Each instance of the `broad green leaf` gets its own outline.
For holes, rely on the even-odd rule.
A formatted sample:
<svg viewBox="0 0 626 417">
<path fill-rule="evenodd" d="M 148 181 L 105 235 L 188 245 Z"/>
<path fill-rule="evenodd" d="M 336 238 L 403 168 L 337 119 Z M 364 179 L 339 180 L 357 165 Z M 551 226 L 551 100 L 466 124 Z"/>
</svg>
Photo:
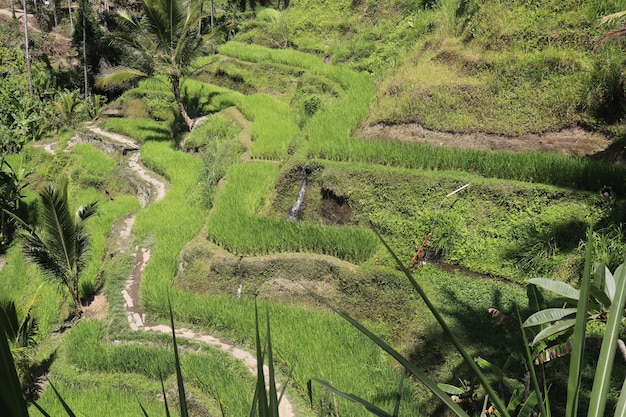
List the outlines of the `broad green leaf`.
<svg viewBox="0 0 626 417">
<path fill-rule="evenodd" d="M 537 398 L 536 392 L 532 392 L 526 400 L 517 415 L 517 417 L 526 417 L 530 416 L 533 411 L 538 403 Z"/>
<path fill-rule="evenodd" d="M 312 396 L 311 382 L 315 382 L 320 385 L 326 388 L 336 394 L 350 401 L 354 402 L 363 406 L 367 410 L 371 413 L 379 417 L 392 417 L 390 414 L 370 403 L 352 394 L 346 393 L 337 389 L 331 385 L 327 382 L 316 378 L 312 378 L 308 381 L 310 397 Z"/>
<path fill-rule="evenodd" d="M 606 266 L 605 269 L 605 276 L 604 274 L 605 282 L 604 280 L 605 285 L 604 290 L 605 288 L 605 292 L 611 301 L 612 303 L 613 301 L 615 296 L 616 290 L 616 280 L 614 276 Z"/>
<path fill-rule="evenodd" d="M 480 368 L 491 372 L 497 376 L 498 378 L 502 378 L 503 374 L 503 372 L 501 368 L 494 364 L 488 361 L 481 357 L 477 357 L 476 356 L 475 361 Z"/>
<path fill-rule="evenodd" d="M 599 311 L 604 306 L 608 308 L 612 303 L 612 302 L 604 291 L 594 285 L 590 286 L 590 293 L 592 297 L 592 301 L 594 305 L 592 305 L 592 310 L 595 306 Z"/>
<path fill-rule="evenodd" d="M 615 356 L 621 323 L 626 302 L 626 268 L 623 263 L 616 269 L 615 276 L 617 285 L 614 302 L 608 314 L 608 318 L 606 328 L 598 361 L 589 406 L 588 417 L 599 417 L 604 415 L 605 406 L 610 383 L 610 379 Z"/>
<path fill-rule="evenodd" d="M 584 270 L 581 284 L 576 317 L 572 342 L 572 351 L 570 361 L 567 390 L 566 411 L 565 417 L 577 417 L 578 413 L 579 398 L 583 364 L 587 314 L 589 302 L 589 288 L 591 284 L 591 268 L 592 244 L 588 239 L 586 247 Z M 592 235 L 590 225 L 588 235 Z"/>
<path fill-rule="evenodd" d="M 466 390 L 455 386 L 450 384 L 439 383 L 437 385 L 440 389 L 448 394 L 453 395 L 460 395 L 465 394 Z"/>
<path fill-rule="evenodd" d="M 535 345 L 541 341 L 549 337 L 567 330 L 573 327 L 576 323 L 576 319 L 566 319 L 558 322 L 543 330 L 538 333 L 533 340 L 531 344 Z"/>
<path fill-rule="evenodd" d="M 507 408 L 510 412 L 515 411 L 522 402 L 524 398 L 524 391 L 519 389 L 520 388 L 516 388 L 513 392 L 510 398 L 509 403 L 507 406 Z"/>
<path fill-rule="evenodd" d="M 546 278 L 533 278 L 529 280 L 528 279 L 528 283 L 533 284 L 555 293 L 569 300 L 578 301 L 580 295 L 580 291 L 568 284 L 563 282 L 550 279 Z"/>
<path fill-rule="evenodd" d="M 524 327 L 531 327 L 560 320 L 568 316 L 576 313 L 576 308 L 549 308 L 533 314 L 529 317 L 526 320 L 523 324 Z"/>
<path fill-rule="evenodd" d="M 530 351 L 528 341 L 524 327 L 521 324 L 521 317 L 519 311 L 517 311 L 518 322 L 520 327 L 524 348 L 526 367 L 529 372 L 531 379 L 531 387 L 536 400 L 534 405 L 538 406 L 541 417 L 550 417 L 550 414 L 542 397 L 541 390 L 535 370 L 534 361 Z M 545 394 L 547 403 L 547 391 Z"/>
</svg>

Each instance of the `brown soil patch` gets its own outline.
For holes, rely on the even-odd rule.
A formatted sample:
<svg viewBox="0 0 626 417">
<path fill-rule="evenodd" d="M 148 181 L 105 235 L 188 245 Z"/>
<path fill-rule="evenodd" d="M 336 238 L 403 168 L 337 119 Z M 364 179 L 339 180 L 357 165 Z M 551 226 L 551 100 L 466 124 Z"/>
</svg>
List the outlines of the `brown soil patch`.
<svg viewBox="0 0 626 417">
<path fill-rule="evenodd" d="M 466 149 L 503 151 L 510 152 L 548 152 L 570 156 L 591 156 L 605 151 L 609 147 L 611 140 L 606 136 L 597 132 L 589 132 L 577 127 L 573 127 L 556 132 L 551 132 L 540 134 L 525 134 L 518 136 L 506 136 L 481 133 L 455 133 L 431 131 L 415 123 L 388 125 L 378 124 L 364 127 L 358 134 L 365 138 L 376 138 L 394 140 L 410 143 L 420 143 L 437 146 Z"/>
<path fill-rule="evenodd" d="M 108 307 L 109 305 L 105 294 L 101 293 L 96 295 L 91 303 L 84 308 L 83 318 L 95 318 L 100 320 L 104 320 L 108 313 Z"/>
</svg>

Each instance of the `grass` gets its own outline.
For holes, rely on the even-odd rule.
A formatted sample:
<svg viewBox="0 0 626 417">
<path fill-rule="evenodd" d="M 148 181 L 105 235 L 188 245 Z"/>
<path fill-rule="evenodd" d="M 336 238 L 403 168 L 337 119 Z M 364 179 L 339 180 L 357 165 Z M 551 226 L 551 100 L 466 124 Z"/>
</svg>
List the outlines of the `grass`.
<svg viewBox="0 0 626 417">
<path fill-rule="evenodd" d="M 47 282 L 34 265 L 28 265 L 18 244 L 14 244 L 8 251 L 6 257 L 6 265 L 0 272 L 0 293 L 10 296 L 15 302 L 19 309 L 24 307 L 39 289 L 38 297 L 32 314 L 39 320 L 39 340 L 45 339 L 69 310 L 62 308 L 65 298 L 62 292 L 56 284 Z"/>
<path fill-rule="evenodd" d="M 264 197 L 272 194 L 271 190 L 278 174 L 278 167 L 271 163 L 259 163 L 236 164 L 228 170 L 226 185 L 219 195 L 208 223 L 208 238 L 221 245 L 232 253 L 244 255 L 253 255 L 284 252 L 310 252 L 327 254 L 357 263 L 362 262 L 368 258 L 377 244 L 375 237 L 369 231 L 351 227 L 339 227 L 320 226 L 314 223 L 304 223 L 288 222 L 284 219 L 264 218 L 258 216 L 262 213 L 265 202 Z"/>
<path fill-rule="evenodd" d="M 141 143 L 149 141 L 172 141 L 174 133 L 171 123 L 158 122 L 151 119 L 121 119 L 111 118 L 106 121 L 104 128 L 111 131 L 125 135 Z"/>
<path fill-rule="evenodd" d="M 253 142 L 250 150 L 253 157 L 260 159 L 264 159 L 281 160 L 287 158 L 287 153 L 291 139 L 299 130 L 295 122 L 294 117 L 289 105 L 265 94 L 254 94 L 256 95 L 247 96 L 240 101 L 241 110 L 247 118 L 253 122 L 251 128 L 251 134 Z"/>
<path fill-rule="evenodd" d="M 206 212 L 198 203 L 200 198 L 197 185 L 200 177 L 201 161 L 187 154 L 174 151 L 168 143 L 160 142 L 148 142 L 141 149 L 142 160 L 146 165 L 160 173 L 170 180 L 170 187 L 166 196 L 163 200 L 153 204 L 138 214 L 134 229 L 138 240 L 144 242 L 152 242 L 152 259 L 145 271 L 141 289 L 142 304 L 149 311 L 156 305 L 166 305 L 165 290 L 169 285 L 176 269 L 178 253 L 187 241 L 196 236 L 205 222 Z"/>
</svg>

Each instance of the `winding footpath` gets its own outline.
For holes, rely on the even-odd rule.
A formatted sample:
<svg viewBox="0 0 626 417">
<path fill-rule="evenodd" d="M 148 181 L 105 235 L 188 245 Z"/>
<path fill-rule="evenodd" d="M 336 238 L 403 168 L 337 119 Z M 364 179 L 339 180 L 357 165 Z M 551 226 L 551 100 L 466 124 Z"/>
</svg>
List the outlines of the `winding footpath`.
<svg viewBox="0 0 626 417">
<path fill-rule="evenodd" d="M 146 315 L 141 309 L 139 299 L 139 288 L 143 272 L 150 258 L 150 250 L 145 248 L 137 248 L 134 252 L 135 263 L 131 274 L 126 281 L 121 294 L 125 301 L 126 316 L 130 327 L 133 331 L 149 331 L 167 334 L 171 334 L 172 330 L 170 326 L 151 324 L 146 321 Z M 92 133 L 105 140 L 121 146 L 125 149 L 124 154 L 128 154 L 128 150 L 133 151 L 128 160 L 129 167 L 141 181 L 149 184 L 152 190 L 150 200 L 146 204 L 157 202 L 165 197 L 167 189 L 167 185 L 139 163 L 139 144 L 124 136 L 103 130 L 93 125 L 86 125 Z M 185 328 L 176 328 L 176 336 L 209 345 L 228 353 L 243 363 L 253 375 L 257 376 L 257 363 L 255 354 L 239 348 L 224 340 L 213 335 Z M 124 221 L 117 240 L 118 250 L 123 253 L 131 250 L 129 243 L 132 230 L 135 220 L 135 213 L 128 217 Z M 281 417 L 295 417 L 292 405 L 287 397 L 283 396 L 279 405 L 279 413 Z M 269 368 L 265 364 L 264 369 L 266 385 L 269 385 Z M 51 144 L 44 149 L 50 153 L 54 152 Z M 279 391 L 280 386 L 276 385 Z"/>
</svg>

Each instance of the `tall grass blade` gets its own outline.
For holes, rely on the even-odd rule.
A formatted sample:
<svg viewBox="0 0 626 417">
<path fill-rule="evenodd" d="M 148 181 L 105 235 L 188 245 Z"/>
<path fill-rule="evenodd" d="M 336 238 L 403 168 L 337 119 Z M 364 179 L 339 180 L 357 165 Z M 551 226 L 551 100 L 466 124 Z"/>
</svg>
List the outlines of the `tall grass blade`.
<svg viewBox="0 0 626 417">
<path fill-rule="evenodd" d="M 149 416 L 145 409 L 141 403 L 139 403 L 141 409 L 144 416 L 145 417 L 149 417 Z"/>
<path fill-rule="evenodd" d="M 256 338 L 257 364 L 256 402 L 252 405 L 257 407 L 259 417 L 269 417 L 268 410 L 269 406 L 267 396 L 267 390 L 265 385 L 264 366 L 264 354 L 261 346 L 259 326 L 258 307 L 255 299 L 255 316 Z"/>
<path fill-rule="evenodd" d="M 470 368 L 488 394 L 496 409 L 500 412 L 503 417 L 510 417 L 506 405 L 493 388 L 485 376 L 480 370 L 478 366 L 464 348 L 454 333 L 450 329 L 445 322 L 443 318 L 410 273 L 399 259 L 395 253 L 379 233 L 375 229 L 374 231 L 393 258 L 400 269 L 403 272 L 442 328 L 444 332 L 450 339 L 463 358 L 465 362 Z"/>
<path fill-rule="evenodd" d="M 622 387 L 618 401 L 616 406 L 615 417 L 626 417 L 626 379 L 625 379 Z"/>
<path fill-rule="evenodd" d="M 394 408 L 393 417 L 397 417 L 399 416 L 399 412 L 400 402 L 402 397 L 402 393 L 405 379 L 406 379 L 407 374 L 406 370 L 405 372 L 402 372 L 400 379 L 396 396 L 395 406 Z"/>
<path fill-rule="evenodd" d="M 309 397 L 312 402 L 312 390 L 311 383 L 314 382 L 324 387 L 334 393 L 348 400 L 361 405 L 367 410 L 371 413 L 377 416 L 382 417 L 393 417 L 383 410 L 368 402 L 356 396 L 339 390 L 335 388 L 327 382 L 316 378 L 311 378 L 308 383 Z"/>
<path fill-rule="evenodd" d="M 278 396 L 276 388 L 276 384 L 274 367 L 273 362 L 273 355 L 270 331 L 270 323 L 269 312 L 270 311 L 266 310 L 267 330 L 267 353 L 268 361 L 269 383 L 269 408 L 268 413 L 270 417 L 279 417 L 278 410 Z"/>
<path fill-rule="evenodd" d="M 49 381 L 50 385 L 52 388 L 57 398 L 62 405 L 65 411 L 69 417 L 76 417 L 76 415 L 75 414 L 64 400 L 54 385 Z"/>
<path fill-rule="evenodd" d="M 32 403 L 44 417 L 52 417 L 35 401 L 32 402 Z"/>
<path fill-rule="evenodd" d="M 186 402 L 186 397 L 182 373 L 179 355 L 177 345 L 175 333 L 175 328 L 172 308 L 171 305 L 171 301 L 168 293 L 168 301 L 172 334 L 172 335 L 175 363 L 176 372 L 180 407 L 181 417 L 188 417 L 188 410 Z"/>
<path fill-rule="evenodd" d="M 589 301 L 589 289 L 591 282 L 591 270 L 592 244 L 590 239 L 588 239 L 586 248 L 584 270 L 580 289 L 580 293 L 572 343 L 572 351 L 570 361 L 567 395 L 566 410 L 566 417 L 577 417 L 583 361 L 587 314 Z M 591 227 L 587 235 L 591 237 Z"/>
<path fill-rule="evenodd" d="M 520 329 L 524 346 L 524 350 L 526 357 L 526 365 L 531 377 L 531 384 L 534 392 L 531 394 L 518 414 L 518 416 L 525 416 L 531 413 L 524 414 L 521 412 L 527 405 L 530 406 L 529 401 L 534 394 L 535 399 L 533 404 L 529 411 L 535 408 L 535 404 L 539 406 L 540 415 L 544 417 L 548 417 L 550 416 L 549 412 L 544 403 L 541 390 L 535 370 L 533 358 L 531 354 L 528 341 L 524 327 L 521 322 L 521 317 L 519 311 L 517 311 L 518 319 L 520 325 Z M 547 392 L 544 393 L 547 399 Z"/>
<path fill-rule="evenodd" d="M 623 263 L 615 271 L 616 290 L 615 297 L 608 314 L 608 318 L 595 375 L 594 382 L 591 394 L 588 415 L 590 417 L 598 417 L 603 416 L 610 384 L 610 379 L 617 347 L 617 340 L 619 336 L 620 327 L 626 302 L 626 267 Z"/>
<path fill-rule="evenodd" d="M 427 386 L 429 390 L 445 403 L 446 406 L 458 416 L 468 417 L 467 413 L 457 404 L 433 381 L 425 374 L 421 371 L 412 363 L 390 346 L 346 313 L 338 310 L 330 305 L 320 296 L 309 290 L 312 296 L 316 297 L 319 301 L 328 307 L 360 331 L 395 359 L 409 372 Z"/>
<path fill-rule="evenodd" d="M 167 399 L 166 392 L 164 386 L 163 378 L 161 370 L 159 368 L 159 376 L 161 384 L 163 398 L 164 402 L 164 406 L 166 415 L 166 417 L 170 417 L 170 413 L 168 404 Z"/>
<path fill-rule="evenodd" d="M 6 411 L 8 415 L 19 417 L 28 417 L 28 413 L 25 400 L 23 395 L 13 359 L 4 330 L 0 328 L 0 379 L 2 382 L 0 385 L 0 409 Z"/>
</svg>

